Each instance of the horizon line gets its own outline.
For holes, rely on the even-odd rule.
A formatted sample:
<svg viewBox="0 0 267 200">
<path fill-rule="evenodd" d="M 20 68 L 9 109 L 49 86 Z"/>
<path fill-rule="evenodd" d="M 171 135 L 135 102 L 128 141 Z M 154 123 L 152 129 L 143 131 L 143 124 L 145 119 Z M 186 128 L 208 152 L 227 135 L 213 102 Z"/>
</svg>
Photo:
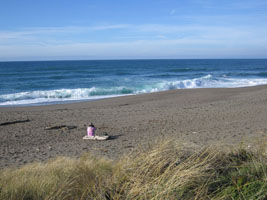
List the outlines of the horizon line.
<svg viewBox="0 0 267 200">
<path fill-rule="evenodd" d="M 13 60 L 1 61 L 0 59 L 0 63 L 9 62 L 52 62 L 69 61 L 125 61 L 130 60 L 128 61 L 141 60 L 237 60 L 241 59 L 246 60 L 266 60 L 267 58 L 123 58 L 119 59 L 113 58 L 115 59 L 68 59 L 58 59 L 54 60 L 50 59 L 46 60 Z"/>
</svg>

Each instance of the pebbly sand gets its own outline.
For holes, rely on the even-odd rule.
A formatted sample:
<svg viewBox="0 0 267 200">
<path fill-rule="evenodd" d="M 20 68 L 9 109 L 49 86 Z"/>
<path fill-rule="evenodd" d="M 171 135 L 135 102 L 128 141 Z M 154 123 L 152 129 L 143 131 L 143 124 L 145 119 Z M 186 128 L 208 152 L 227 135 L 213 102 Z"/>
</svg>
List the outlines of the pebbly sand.
<svg viewBox="0 0 267 200">
<path fill-rule="evenodd" d="M 133 150 L 138 146 L 146 143 L 156 138 L 160 138 L 164 135 L 168 138 L 178 139 L 189 143 L 193 143 L 200 146 L 205 145 L 211 145 L 216 143 L 237 144 L 243 141 L 252 141 L 267 136 L 267 85 L 246 88 L 224 89 L 198 89 L 176 90 L 147 94 L 119 97 L 88 102 L 42 106 L 0 108 L 0 123 L 10 122 L 18 120 L 30 120 L 24 122 L 0 126 L 0 168 L 17 166 L 36 161 L 42 161 L 59 156 L 73 156 L 77 157 L 86 152 L 104 156 L 115 159 Z M 86 127 L 92 121 L 98 129 L 97 134 L 107 133 L 112 136 L 110 140 L 104 141 L 97 141 L 83 140 L 82 138 L 86 133 Z M 77 128 L 70 129 L 64 128 L 52 130 L 45 130 L 46 127 L 69 125 Z"/>
</svg>

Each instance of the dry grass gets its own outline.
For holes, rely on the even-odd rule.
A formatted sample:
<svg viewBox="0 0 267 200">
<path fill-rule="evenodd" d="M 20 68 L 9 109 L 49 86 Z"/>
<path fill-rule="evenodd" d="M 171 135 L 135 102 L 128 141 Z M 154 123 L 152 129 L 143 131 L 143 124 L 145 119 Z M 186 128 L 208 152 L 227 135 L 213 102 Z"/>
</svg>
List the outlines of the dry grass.
<svg viewBox="0 0 267 200">
<path fill-rule="evenodd" d="M 83 196 L 85 195 L 94 197 L 94 199 L 104 199 L 102 190 L 104 189 L 106 180 L 109 179 L 113 172 L 113 166 L 110 161 L 92 157 L 94 156 L 87 155 L 78 160 L 67 158 L 58 158 L 45 163 L 39 163 L 31 164 L 15 170 L 13 169 L 9 169 L 1 171 L 0 175 L 0 199 L 28 199 L 26 200 L 35 199 L 84 199 Z"/>
<path fill-rule="evenodd" d="M 192 199 L 267 199 L 267 160 L 265 140 L 256 146 L 259 148 L 247 149 L 242 146 L 236 149 L 231 149 L 220 146 L 199 149 L 174 141 L 170 141 L 162 142 L 152 146 L 149 150 L 139 152 L 115 162 L 106 160 L 101 158 L 96 158 L 90 155 L 85 155 L 79 159 L 59 158 L 50 161 L 46 163 L 38 163 L 27 165 L 18 169 L 7 169 L 0 171 L 0 199 L 115 199 Z"/>
</svg>

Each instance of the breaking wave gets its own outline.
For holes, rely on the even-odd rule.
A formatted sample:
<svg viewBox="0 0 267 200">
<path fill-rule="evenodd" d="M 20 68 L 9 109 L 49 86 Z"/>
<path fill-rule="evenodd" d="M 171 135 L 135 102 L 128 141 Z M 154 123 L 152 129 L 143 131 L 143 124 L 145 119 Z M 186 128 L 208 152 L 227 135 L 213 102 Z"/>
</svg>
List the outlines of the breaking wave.
<svg viewBox="0 0 267 200">
<path fill-rule="evenodd" d="M 180 80 L 166 81 L 162 80 L 157 83 L 152 83 L 146 82 L 143 86 L 139 86 L 125 87 L 127 86 L 104 88 L 96 87 L 86 88 L 68 89 L 46 90 L 39 91 L 39 90 L 0 95 L 0 106 L 16 105 L 39 104 L 43 104 L 59 102 L 70 101 L 75 101 L 92 100 L 120 96 L 136 94 L 147 93 L 169 90 L 178 89 L 203 88 L 230 88 L 239 87 L 254 86 L 258 85 L 267 84 L 267 79 L 256 78 L 250 79 L 244 79 L 221 77 L 213 77 L 212 75 L 208 75 L 199 78 Z"/>
</svg>

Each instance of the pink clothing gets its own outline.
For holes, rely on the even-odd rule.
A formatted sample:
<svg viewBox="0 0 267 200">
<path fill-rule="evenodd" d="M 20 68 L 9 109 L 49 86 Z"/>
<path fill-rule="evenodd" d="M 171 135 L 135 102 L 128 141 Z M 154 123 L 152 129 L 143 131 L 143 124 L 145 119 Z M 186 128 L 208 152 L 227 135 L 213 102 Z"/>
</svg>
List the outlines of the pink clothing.
<svg viewBox="0 0 267 200">
<path fill-rule="evenodd" d="M 96 128 L 94 127 L 89 126 L 87 129 L 87 132 L 88 136 L 95 136 L 95 132 Z"/>
</svg>

